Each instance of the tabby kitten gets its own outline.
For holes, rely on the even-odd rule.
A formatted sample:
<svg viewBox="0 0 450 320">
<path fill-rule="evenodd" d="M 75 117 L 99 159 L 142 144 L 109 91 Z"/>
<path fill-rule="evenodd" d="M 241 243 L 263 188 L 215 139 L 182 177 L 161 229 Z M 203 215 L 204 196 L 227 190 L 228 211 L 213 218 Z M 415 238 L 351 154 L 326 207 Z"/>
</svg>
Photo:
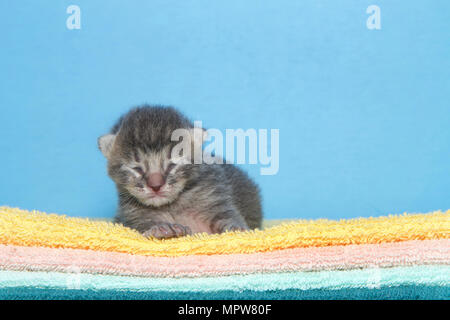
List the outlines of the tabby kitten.
<svg viewBox="0 0 450 320">
<path fill-rule="evenodd" d="M 193 126 L 192 122 L 172 107 L 150 106 L 143 106 L 132 109 L 118 120 L 109 134 L 99 137 L 98 142 L 100 150 L 107 159 L 109 175 L 116 185 L 119 197 L 119 206 L 115 221 L 137 230 L 145 235 L 161 239 L 188 235 L 194 233 L 221 233 L 227 231 L 252 229 L 261 227 L 262 216 L 261 201 L 258 188 L 242 170 L 230 164 L 194 164 L 192 160 L 181 161 L 171 158 L 172 149 L 178 142 L 171 139 L 173 130 L 182 128 L 193 132 L 200 129 Z M 201 145 L 205 136 L 204 130 L 197 142 Z"/>
</svg>

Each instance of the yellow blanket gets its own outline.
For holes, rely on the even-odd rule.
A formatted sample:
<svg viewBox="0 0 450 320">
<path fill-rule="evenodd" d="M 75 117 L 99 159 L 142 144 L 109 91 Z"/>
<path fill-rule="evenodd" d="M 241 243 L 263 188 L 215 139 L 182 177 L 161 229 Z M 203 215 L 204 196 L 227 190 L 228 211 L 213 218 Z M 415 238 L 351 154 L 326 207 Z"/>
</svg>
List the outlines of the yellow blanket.
<svg viewBox="0 0 450 320">
<path fill-rule="evenodd" d="M 450 238 L 450 210 L 443 212 L 439 211 L 423 214 L 405 214 L 374 218 L 364 218 L 335 221 L 331 220 L 299 220 L 260 230 L 245 232 L 231 232 L 219 235 L 198 234 L 193 236 L 165 240 L 147 239 L 137 232 L 123 226 L 103 221 L 94 221 L 83 218 L 73 218 L 62 215 L 48 214 L 36 211 L 29 211 L 6 207 L 0 207 L 0 244 L 9 245 L 84 249 L 128 253 L 150 256 L 178 256 L 198 254 L 224 254 L 264 252 L 288 248 L 356 244 L 367 244 L 413 240 L 440 239 Z"/>
</svg>

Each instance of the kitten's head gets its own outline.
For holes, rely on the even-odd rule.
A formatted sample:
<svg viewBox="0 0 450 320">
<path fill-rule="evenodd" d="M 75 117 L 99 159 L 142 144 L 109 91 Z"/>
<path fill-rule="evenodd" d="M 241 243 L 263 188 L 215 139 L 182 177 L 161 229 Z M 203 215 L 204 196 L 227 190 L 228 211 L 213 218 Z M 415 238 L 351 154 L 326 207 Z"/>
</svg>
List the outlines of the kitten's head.
<svg viewBox="0 0 450 320">
<path fill-rule="evenodd" d="M 118 123 L 112 128 L 112 132 L 99 138 L 98 143 L 100 149 L 108 161 L 108 173 L 124 197 L 130 196 L 136 199 L 144 205 L 158 207 L 173 202 L 183 189 L 189 177 L 190 158 L 184 157 L 173 159 L 172 150 L 178 142 L 171 140 L 173 130 L 184 129 L 194 132 L 193 124 L 173 107 L 157 107 L 145 106 L 133 109 L 119 119 Z M 200 139 L 204 138 L 202 133 Z"/>
</svg>

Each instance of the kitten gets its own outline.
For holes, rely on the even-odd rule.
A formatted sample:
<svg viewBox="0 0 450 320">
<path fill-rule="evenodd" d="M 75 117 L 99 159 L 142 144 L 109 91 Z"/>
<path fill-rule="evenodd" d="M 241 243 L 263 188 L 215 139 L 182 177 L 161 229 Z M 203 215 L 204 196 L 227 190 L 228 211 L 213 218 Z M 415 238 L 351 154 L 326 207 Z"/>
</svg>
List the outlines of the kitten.
<svg viewBox="0 0 450 320">
<path fill-rule="evenodd" d="M 109 134 L 103 136 L 98 139 L 99 148 L 108 161 L 108 174 L 116 185 L 119 197 L 119 207 L 115 221 L 137 230 L 147 236 L 158 238 L 172 238 L 201 232 L 212 233 L 221 233 L 228 230 L 247 230 L 261 227 L 262 217 L 261 201 L 258 188 L 243 171 L 230 164 L 197 164 L 175 161 L 171 157 L 171 150 L 179 141 L 171 141 L 172 132 L 176 129 L 184 128 L 194 132 L 194 127 L 188 119 L 172 107 L 142 106 L 133 109 L 119 119 Z"/>
</svg>

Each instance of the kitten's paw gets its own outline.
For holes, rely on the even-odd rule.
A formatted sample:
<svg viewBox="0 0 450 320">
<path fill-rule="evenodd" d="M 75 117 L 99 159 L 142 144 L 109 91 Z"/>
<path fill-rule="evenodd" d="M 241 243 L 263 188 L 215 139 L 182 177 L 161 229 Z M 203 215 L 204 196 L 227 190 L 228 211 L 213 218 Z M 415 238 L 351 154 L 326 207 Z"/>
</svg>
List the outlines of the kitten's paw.
<svg viewBox="0 0 450 320">
<path fill-rule="evenodd" d="M 153 237 L 159 239 L 165 239 L 184 236 L 192 234 L 191 229 L 188 227 L 178 224 L 161 223 L 153 226 L 142 234 L 146 237 Z"/>
</svg>

